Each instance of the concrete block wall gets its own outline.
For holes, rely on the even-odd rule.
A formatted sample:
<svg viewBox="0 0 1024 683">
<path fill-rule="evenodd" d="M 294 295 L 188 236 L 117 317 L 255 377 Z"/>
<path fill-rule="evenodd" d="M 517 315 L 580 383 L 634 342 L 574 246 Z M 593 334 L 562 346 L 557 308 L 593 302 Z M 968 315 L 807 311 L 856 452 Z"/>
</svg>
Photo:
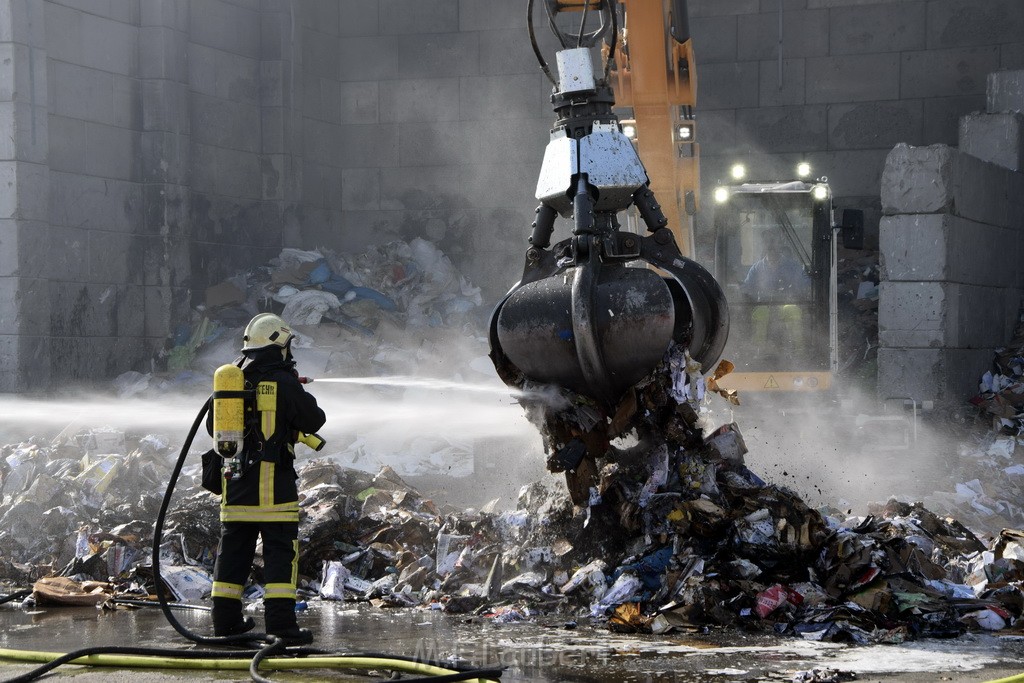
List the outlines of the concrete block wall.
<svg viewBox="0 0 1024 683">
<path fill-rule="evenodd" d="M 495 302 L 520 275 L 533 213 L 536 178 L 553 119 L 549 101 L 550 87 L 538 68 L 526 35 L 525 4 L 481 0 L 355 0 L 296 4 L 296 21 L 302 44 L 303 70 L 295 89 L 301 94 L 303 139 L 300 243 L 356 250 L 398 238 L 430 237 L 450 256 L 456 265 Z"/>
<path fill-rule="evenodd" d="M 266 261 L 284 246 L 357 250 L 395 238 L 430 237 L 495 301 L 519 275 L 533 213 L 535 182 L 552 118 L 548 85 L 536 65 L 525 31 L 524 3 L 490 0 L 1 0 L 0 5 L 0 270 L 0 392 L 80 379 L 106 379 L 127 369 L 148 370 L 151 357 L 184 322 L 208 284 Z M 885 158 L 894 144 L 955 144 L 961 115 L 985 108 L 987 73 L 1024 66 L 1024 3 L 1012 0 L 690 0 L 691 26 L 698 63 L 698 116 L 705 210 L 715 179 L 739 156 L 758 174 L 782 175 L 803 158 L 831 179 L 840 206 L 880 207 L 879 187 Z M 1007 82 L 987 97 L 1012 97 L 1021 85 Z M 698 243 L 711 211 L 697 216 Z M 552 40 L 541 29 L 542 46 L 550 54 Z"/>
<path fill-rule="evenodd" d="M 1024 92 L 1013 88 L 1024 72 L 1003 71 L 990 76 L 988 104 L 1001 110 L 972 113 L 961 118 L 959 148 L 937 145 L 925 147 L 897 146 L 889 155 L 882 178 L 881 197 L 883 212 L 880 235 L 883 269 L 879 301 L 879 394 L 959 403 L 976 393 L 978 377 L 991 367 L 994 350 L 1005 345 L 1011 337 L 1024 301 L 1024 272 L 1018 267 L 1024 252 L 1024 176 L 1019 165 L 1024 146 L 1020 131 Z"/>
<path fill-rule="evenodd" d="M 726 0 L 690 0 L 691 25 L 699 79 L 697 116 L 700 128 L 703 213 L 697 220 L 698 239 L 707 238 L 711 213 L 710 190 L 736 160 L 745 161 L 753 177 L 791 176 L 798 160 L 805 158 L 832 183 L 837 207 L 865 208 L 870 238 L 880 217 L 879 188 L 886 157 L 895 144 L 956 146 L 960 116 L 985 109 L 987 75 L 997 70 L 1024 68 L 1024 4 L 1015 0 Z"/>
</svg>

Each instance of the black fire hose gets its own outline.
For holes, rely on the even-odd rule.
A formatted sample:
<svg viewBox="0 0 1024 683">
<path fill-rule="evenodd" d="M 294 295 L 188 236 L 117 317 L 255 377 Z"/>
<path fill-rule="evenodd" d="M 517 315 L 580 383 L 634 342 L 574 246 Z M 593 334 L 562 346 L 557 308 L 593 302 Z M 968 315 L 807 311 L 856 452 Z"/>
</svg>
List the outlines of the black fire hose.
<svg viewBox="0 0 1024 683">
<path fill-rule="evenodd" d="M 22 599 L 32 594 L 32 590 L 26 589 L 4 596 L 0 596 L 0 604 L 2 604 L 13 601 L 13 600 Z"/>
</svg>

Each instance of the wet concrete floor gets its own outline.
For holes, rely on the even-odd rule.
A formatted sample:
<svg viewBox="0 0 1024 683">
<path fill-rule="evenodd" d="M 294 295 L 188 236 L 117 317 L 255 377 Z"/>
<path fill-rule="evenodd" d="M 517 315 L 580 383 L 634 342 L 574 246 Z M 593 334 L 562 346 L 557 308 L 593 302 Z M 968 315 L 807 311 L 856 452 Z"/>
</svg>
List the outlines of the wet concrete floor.
<svg viewBox="0 0 1024 683">
<path fill-rule="evenodd" d="M 857 646 L 721 631 L 706 634 L 620 635 L 582 625 L 570 630 L 557 618 L 501 624 L 428 610 L 380 610 L 368 606 L 314 601 L 299 621 L 317 633 L 317 647 L 346 653 L 373 652 L 441 659 L 456 656 L 475 663 L 508 667 L 501 681 L 516 683 L 528 681 L 595 683 L 710 682 L 790 681 L 797 672 L 826 667 L 856 674 L 856 680 L 977 683 L 1011 676 L 1024 671 L 1024 638 L 972 635 L 953 640 L 924 640 L 896 646 Z M 0 649 L 67 651 L 89 646 L 122 645 L 186 649 L 191 647 L 166 621 L 158 608 L 103 610 L 92 608 L 66 608 L 26 611 L 5 606 L 0 609 Z M 250 680 L 246 671 L 190 671 L 98 669 L 64 665 L 49 676 L 85 682 L 232 680 Z M 365 674 L 305 671 L 264 673 L 274 681 L 368 680 Z M 204 634 L 210 633 L 208 612 L 180 609 L 174 613 L 186 628 Z M 30 670 L 33 665 L 0 661 L 0 682 Z"/>
</svg>

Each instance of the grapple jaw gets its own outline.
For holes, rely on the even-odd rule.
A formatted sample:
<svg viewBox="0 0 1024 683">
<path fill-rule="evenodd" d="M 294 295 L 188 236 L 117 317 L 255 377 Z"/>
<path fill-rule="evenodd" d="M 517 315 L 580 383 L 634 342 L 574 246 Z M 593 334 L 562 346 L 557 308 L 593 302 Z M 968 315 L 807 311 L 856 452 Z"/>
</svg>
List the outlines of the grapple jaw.
<svg viewBox="0 0 1024 683">
<path fill-rule="evenodd" d="M 663 229 L 648 237 L 617 231 L 611 240 L 581 242 L 592 246 L 586 256 L 577 253 L 577 258 L 529 258 L 523 278 L 492 312 L 489 333 L 492 359 L 503 381 L 518 388 L 525 381 L 567 388 L 592 400 L 611 414 L 625 393 L 654 370 L 672 343 L 683 345 L 707 372 L 718 362 L 728 334 L 728 310 L 723 291 L 708 271 L 697 263 L 680 255 L 669 230 Z M 556 245 L 554 252 L 581 251 L 578 238 Z M 642 265 L 645 261 L 665 274 Z M 557 262 L 576 262 L 559 268 Z M 627 266 L 628 259 L 641 267 Z"/>
</svg>

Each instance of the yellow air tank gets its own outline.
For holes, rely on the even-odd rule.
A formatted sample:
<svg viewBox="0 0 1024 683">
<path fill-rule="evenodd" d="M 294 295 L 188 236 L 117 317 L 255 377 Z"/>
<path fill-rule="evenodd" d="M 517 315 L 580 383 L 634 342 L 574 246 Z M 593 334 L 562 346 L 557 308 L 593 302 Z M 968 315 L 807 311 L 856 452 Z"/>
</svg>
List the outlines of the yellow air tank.
<svg viewBox="0 0 1024 683">
<path fill-rule="evenodd" d="M 244 403 L 244 375 L 240 368 L 231 364 L 224 364 L 215 371 L 213 381 L 213 432 L 214 448 L 218 454 L 225 458 L 232 458 L 242 449 L 245 428 L 244 419 L 245 408 Z"/>
</svg>

